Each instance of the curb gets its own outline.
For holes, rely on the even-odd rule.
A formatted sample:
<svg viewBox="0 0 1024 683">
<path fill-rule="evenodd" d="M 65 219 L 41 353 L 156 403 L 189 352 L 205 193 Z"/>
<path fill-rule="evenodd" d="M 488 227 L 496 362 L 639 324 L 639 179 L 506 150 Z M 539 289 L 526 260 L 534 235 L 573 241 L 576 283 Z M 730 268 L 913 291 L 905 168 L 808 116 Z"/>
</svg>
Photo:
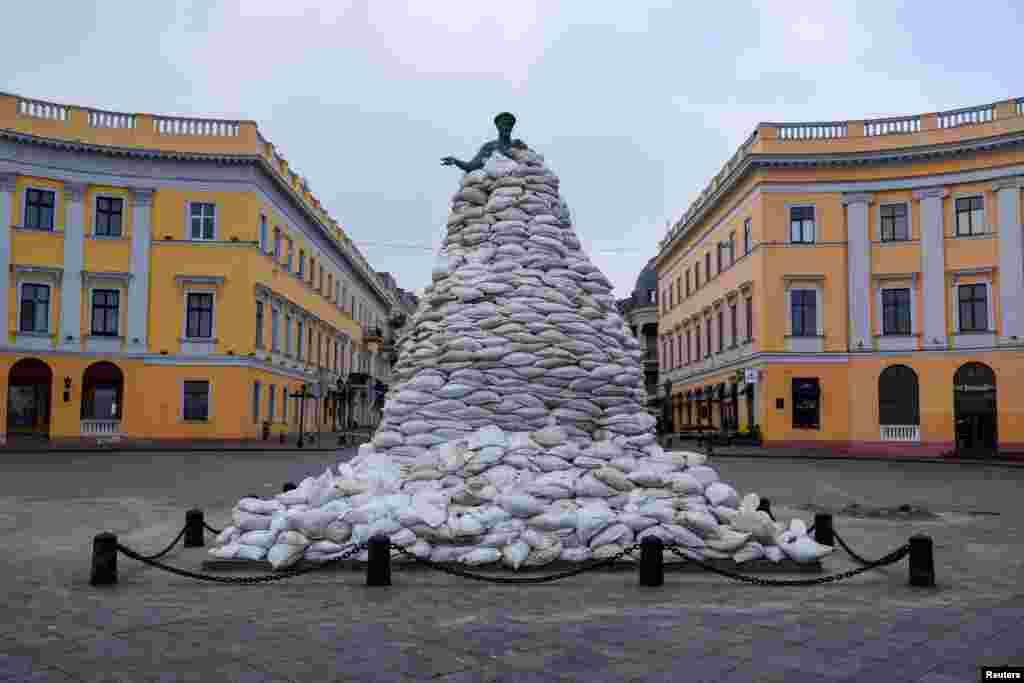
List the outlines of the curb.
<svg viewBox="0 0 1024 683">
<path fill-rule="evenodd" d="M 978 466 L 997 466 L 1015 468 L 1024 468 L 1024 460 L 994 460 L 951 458 L 938 458 L 868 455 L 822 455 L 800 454 L 776 454 L 752 452 L 738 453 L 726 453 L 715 451 L 708 460 L 723 458 L 748 458 L 771 459 L 806 460 L 824 461 L 831 460 L 874 462 L 882 462 L 891 464 L 907 462 L 932 464 Z M 666 449 L 667 453 L 683 449 Z M 697 449 L 692 452 L 703 452 Z"/>
<path fill-rule="evenodd" d="M 177 453 L 190 452 L 311 452 L 331 452 L 349 449 L 358 446 L 336 446 L 328 448 L 321 447 L 317 448 L 267 448 L 245 447 L 223 447 L 219 448 L 209 447 L 140 447 L 118 448 L 50 448 L 26 449 L 12 449 L 0 448 L 0 457 L 5 454 L 25 455 L 30 454 L 51 454 L 67 453 L 90 454 L 143 452 L 173 452 Z"/>
</svg>

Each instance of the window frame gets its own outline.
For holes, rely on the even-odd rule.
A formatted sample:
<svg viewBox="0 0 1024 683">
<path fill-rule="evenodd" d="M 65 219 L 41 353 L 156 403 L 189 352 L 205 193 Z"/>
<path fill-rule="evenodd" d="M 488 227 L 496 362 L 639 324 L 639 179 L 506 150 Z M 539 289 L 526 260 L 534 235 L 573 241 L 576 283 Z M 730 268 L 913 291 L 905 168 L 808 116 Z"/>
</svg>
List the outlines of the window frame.
<svg viewBox="0 0 1024 683">
<path fill-rule="evenodd" d="M 216 303 L 216 292 L 208 289 L 189 289 L 185 291 L 185 317 L 183 329 L 183 337 L 186 341 L 193 342 L 204 342 L 209 343 L 213 342 L 216 337 L 215 321 Z M 210 332 L 209 336 L 193 336 L 189 334 L 190 329 L 189 322 L 191 309 L 190 304 L 191 297 L 200 295 L 210 296 Z"/>
<path fill-rule="evenodd" d="M 724 344 L 725 336 L 724 334 L 725 326 L 724 310 L 720 305 L 717 310 L 718 336 L 718 345 L 717 343 L 718 353 L 723 353 L 725 350 L 725 342 Z"/>
<path fill-rule="evenodd" d="M 306 258 L 305 250 L 299 248 L 299 255 L 297 275 L 300 279 L 304 278 L 305 274 Z"/>
<path fill-rule="evenodd" d="M 264 345 L 263 328 L 265 320 L 264 303 L 262 300 L 256 300 L 256 323 L 255 346 L 258 349 L 263 349 Z"/>
<path fill-rule="evenodd" d="M 185 227 L 185 237 L 186 241 L 202 242 L 218 241 L 219 229 L 218 223 L 219 213 L 216 202 L 210 201 L 186 200 Z M 195 238 L 192 231 L 193 223 L 193 207 L 212 207 L 212 235 L 208 237 L 201 235 Z M 206 217 L 201 214 L 200 231 L 202 234 L 202 219 Z"/>
<path fill-rule="evenodd" d="M 109 337 L 118 337 L 120 332 L 120 316 L 121 310 L 120 306 L 121 296 L 121 291 L 118 289 L 102 288 L 92 288 L 90 291 L 90 336 Z M 113 294 L 115 299 L 113 307 L 106 305 L 99 306 L 99 309 L 105 312 L 104 318 L 109 324 L 110 318 L 110 311 L 113 310 L 113 331 L 101 330 L 97 331 L 97 311 L 98 309 L 96 300 L 97 294 L 109 295 Z"/>
<path fill-rule="evenodd" d="M 970 283 L 956 283 L 956 302 L 957 322 L 956 329 L 957 333 L 986 333 L 992 331 L 991 300 L 990 281 Z M 965 302 L 961 293 L 966 288 L 970 288 L 975 291 L 980 288 L 984 292 L 983 309 L 985 317 L 985 327 L 964 327 L 963 307 L 965 303 L 977 305 L 978 299 L 973 298 Z"/>
<path fill-rule="evenodd" d="M 60 206 L 59 202 L 58 191 L 52 188 L 30 185 L 24 187 L 22 194 L 22 227 L 26 229 L 36 230 L 46 232 L 57 232 L 57 218 Z M 50 210 L 50 227 L 42 227 L 35 225 L 30 225 L 28 218 L 30 205 L 29 196 L 32 192 L 41 193 L 49 193 L 53 199 L 53 205 L 49 207 L 36 204 L 32 204 L 31 206 L 46 208 Z"/>
<path fill-rule="evenodd" d="M 913 312 L 914 302 L 913 287 L 909 286 L 891 287 L 881 287 L 879 292 L 881 323 L 881 336 L 908 336 L 914 334 L 914 319 Z M 906 302 L 886 302 L 887 295 L 906 291 Z M 890 329 L 888 322 L 888 310 L 897 309 L 894 314 L 897 318 L 896 329 Z M 901 329 L 899 321 L 903 319 L 899 314 L 902 303 L 906 303 L 906 313 L 905 318 L 906 330 Z"/>
<path fill-rule="evenodd" d="M 287 252 L 286 263 L 285 267 L 288 272 L 292 272 L 294 260 L 294 242 L 292 238 L 288 237 L 286 238 L 287 244 Z"/>
<path fill-rule="evenodd" d="M 276 385 L 272 384 L 268 384 L 268 406 L 267 413 L 268 411 L 267 419 L 270 423 L 274 423 L 276 415 Z"/>
<path fill-rule="evenodd" d="M 271 304 L 271 353 L 280 353 L 280 320 L 281 316 L 280 307 Z"/>
<path fill-rule="evenodd" d="M 205 378 L 196 378 L 186 377 L 181 380 L 181 407 L 180 418 L 182 422 L 199 423 L 208 423 L 212 421 L 213 415 L 213 393 L 214 388 L 212 380 Z M 206 415 L 200 418 L 188 416 L 188 385 L 201 383 L 206 385 Z"/>
<path fill-rule="evenodd" d="M 251 408 L 253 416 L 253 423 L 258 425 L 260 421 L 261 406 L 262 400 L 262 384 L 260 380 L 254 380 L 253 385 L 253 390 L 251 396 Z"/>
<path fill-rule="evenodd" d="M 743 243 L 743 255 L 745 256 L 750 254 L 752 249 L 752 218 L 748 217 L 744 220 Z"/>
<path fill-rule="evenodd" d="M 54 284 L 32 280 L 19 280 L 18 285 L 18 313 L 17 334 L 42 334 L 47 335 L 52 334 L 52 320 L 53 294 Z M 25 286 L 36 288 L 45 288 L 47 296 L 45 311 L 45 329 L 35 329 L 35 321 L 37 317 L 36 308 L 37 301 L 33 298 L 31 302 L 32 308 L 33 329 L 24 329 L 23 324 L 24 320 L 25 292 Z"/>
<path fill-rule="evenodd" d="M 125 237 L 125 219 L 127 212 L 127 203 L 124 197 L 107 193 L 98 193 L 93 196 L 93 215 L 92 236 L 98 238 L 115 239 Z M 100 201 L 119 201 L 122 209 L 116 214 L 120 216 L 118 234 L 100 233 Z M 103 211 L 104 215 L 113 215 L 108 211 Z"/>
<path fill-rule="evenodd" d="M 739 334 L 738 325 L 738 302 L 735 298 L 729 302 L 730 314 L 731 332 L 732 332 L 730 348 L 736 348 L 738 345 Z"/>
<path fill-rule="evenodd" d="M 978 192 L 974 193 L 967 193 L 959 195 L 953 197 L 953 225 L 955 237 L 974 237 L 989 234 L 986 223 L 985 202 L 985 197 L 983 192 Z M 979 200 L 981 204 L 980 209 L 969 209 L 965 212 L 961 212 L 959 208 L 959 203 L 965 201 L 969 202 L 973 200 Z M 960 218 L 962 213 L 967 215 L 969 226 L 969 231 L 964 233 L 961 229 Z M 975 229 L 973 211 L 980 211 L 980 216 L 979 221 L 980 225 L 980 229 Z"/>
<path fill-rule="evenodd" d="M 822 402 L 823 393 L 820 378 L 814 377 L 792 377 L 791 382 L 790 395 L 791 403 L 792 425 L 792 429 L 808 429 L 821 430 Z M 817 388 L 817 396 L 815 399 L 815 405 L 813 413 L 813 420 L 800 420 L 798 423 L 798 416 L 805 416 L 811 414 L 802 409 L 798 409 L 797 392 L 798 383 L 805 383 L 805 382 L 814 384 Z"/>
<path fill-rule="evenodd" d="M 745 314 L 745 319 L 746 337 L 745 341 L 748 343 L 753 340 L 753 296 L 744 296 Z"/>
<path fill-rule="evenodd" d="M 815 337 L 819 336 L 818 292 L 816 288 L 798 287 L 790 287 L 788 291 L 790 327 L 790 337 Z M 813 332 L 808 333 L 807 319 L 808 295 L 810 303 L 810 309 L 813 316 Z M 804 309 L 801 315 L 801 324 L 798 330 L 796 313 L 798 308 Z M 798 297 L 801 301 L 798 305 L 797 301 Z"/>
<path fill-rule="evenodd" d="M 291 338 L 292 330 L 292 321 L 293 317 L 290 312 L 286 312 L 284 318 L 285 322 L 284 327 L 284 356 L 292 356 L 291 352 L 292 342 Z"/>
<path fill-rule="evenodd" d="M 269 246 L 268 222 L 267 215 L 261 212 L 260 216 L 259 231 L 258 240 L 259 238 L 259 249 L 261 253 L 266 254 L 269 252 L 268 246 Z"/>
<path fill-rule="evenodd" d="M 817 244 L 817 213 L 815 204 L 791 204 L 787 205 L 788 219 L 788 244 Z M 808 219 L 804 217 L 798 219 L 800 223 L 800 239 L 793 239 L 794 235 L 794 212 L 804 212 L 810 210 L 810 239 L 806 238 L 807 223 Z"/>
<path fill-rule="evenodd" d="M 891 243 L 908 242 L 912 240 L 912 225 L 911 206 L 910 202 L 902 201 L 880 203 L 877 210 L 878 230 L 878 240 L 883 243 Z M 893 216 L 892 231 L 891 235 L 887 236 L 885 222 L 887 217 L 884 215 L 885 209 L 902 208 L 904 213 L 903 217 L 905 220 L 905 237 L 899 238 L 896 234 L 897 222 Z"/>
</svg>

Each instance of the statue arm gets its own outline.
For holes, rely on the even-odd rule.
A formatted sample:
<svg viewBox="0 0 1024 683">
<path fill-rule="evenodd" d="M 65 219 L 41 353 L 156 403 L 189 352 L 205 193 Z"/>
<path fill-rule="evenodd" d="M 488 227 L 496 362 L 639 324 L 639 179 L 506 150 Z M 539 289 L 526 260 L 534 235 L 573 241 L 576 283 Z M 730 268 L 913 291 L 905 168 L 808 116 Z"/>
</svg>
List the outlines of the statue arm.
<svg viewBox="0 0 1024 683">
<path fill-rule="evenodd" d="M 472 160 L 465 162 L 453 157 L 445 157 L 441 160 L 443 165 L 455 165 L 463 171 L 468 172 L 483 168 L 485 161 L 490 155 L 493 147 L 492 143 L 487 143 L 481 147 Z"/>
</svg>

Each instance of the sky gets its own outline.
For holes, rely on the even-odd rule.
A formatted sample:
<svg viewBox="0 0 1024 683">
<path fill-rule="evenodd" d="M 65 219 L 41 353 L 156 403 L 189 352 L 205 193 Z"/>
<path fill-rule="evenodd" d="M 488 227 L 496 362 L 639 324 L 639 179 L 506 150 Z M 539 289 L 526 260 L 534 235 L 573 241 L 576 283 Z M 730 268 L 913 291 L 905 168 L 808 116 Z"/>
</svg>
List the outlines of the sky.
<svg viewBox="0 0 1024 683">
<path fill-rule="evenodd" d="M 1018 53 L 1024 20 L 1024 4 L 976 1 L 954 13 L 932 3 L 727 0 L 723 2 L 608 2 L 537 0 L 164 0 L 160 2 L 43 0 L 4 7 L 7 25 L 37 28 L 7 31 L 0 45 L 0 90 L 26 97 L 125 112 L 254 120 L 379 271 L 390 271 L 405 290 L 418 291 L 427 285 L 460 173 L 438 162 L 445 155 L 468 159 L 494 135 L 493 116 L 506 109 L 519 118 L 514 134 L 540 153 L 559 177 L 580 240 L 596 265 L 611 279 L 617 298 L 628 296 L 642 267 L 657 253 L 658 242 L 760 121 L 819 121 L 917 114 L 1024 96 Z"/>
</svg>

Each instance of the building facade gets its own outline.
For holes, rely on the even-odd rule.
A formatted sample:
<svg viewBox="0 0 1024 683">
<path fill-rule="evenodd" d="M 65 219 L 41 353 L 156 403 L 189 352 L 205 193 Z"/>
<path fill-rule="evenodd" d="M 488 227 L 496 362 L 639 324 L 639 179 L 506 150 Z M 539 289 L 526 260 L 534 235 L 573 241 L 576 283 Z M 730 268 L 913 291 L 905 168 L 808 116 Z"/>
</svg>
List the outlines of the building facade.
<svg viewBox="0 0 1024 683">
<path fill-rule="evenodd" d="M 304 386 L 313 396 L 301 405 L 307 429 L 333 420 L 334 406 L 324 399 L 328 388 L 355 371 L 371 375 L 385 368 L 376 361 L 392 302 L 385 288 L 339 224 L 327 214 L 309 187 L 251 121 L 221 121 L 99 111 L 0 94 L 0 290 L 0 317 L 9 323 L 0 347 L 0 376 L 4 394 L 1 439 L 27 435 L 69 441 L 99 438 L 162 439 L 241 439 L 259 437 L 267 421 L 273 434 L 297 431 L 300 400 L 290 397 Z M 356 415 L 369 410 L 369 402 L 352 407 Z"/>
<path fill-rule="evenodd" d="M 671 382 L 673 427 L 700 423 L 729 428 L 758 427 L 766 444 L 826 445 L 858 452 L 1011 452 L 1024 449 L 1024 389 L 1013 380 L 1024 373 L 1024 268 L 1022 264 L 1022 179 L 1024 175 L 1024 101 L 1018 99 L 965 109 L 882 120 L 760 124 L 661 243 L 657 259 L 662 380 Z"/>
<path fill-rule="evenodd" d="M 652 258 L 638 276 L 634 290 L 629 298 L 616 301 L 619 311 L 633 335 L 639 342 L 643 355 L 644 382 L 648 400 L 646 407 L 660 418 L 663 412 L 658 394 L 659 368 L 658 349 L 658 285 L 655 258 Z"/>
</svg>

